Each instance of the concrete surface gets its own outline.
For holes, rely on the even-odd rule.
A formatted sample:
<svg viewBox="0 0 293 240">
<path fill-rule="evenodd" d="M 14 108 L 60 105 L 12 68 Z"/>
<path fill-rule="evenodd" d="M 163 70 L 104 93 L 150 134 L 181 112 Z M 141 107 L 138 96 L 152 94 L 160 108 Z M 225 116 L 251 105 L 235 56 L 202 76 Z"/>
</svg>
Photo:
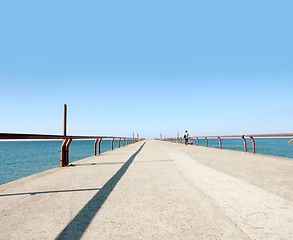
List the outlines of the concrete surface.
<svg viewBox="0 0 293 240">
<path fill-rule="evenodd" d="M 293 239 L 293 161 L 288 159 L 194 146 L 149 140 L 76 162 L 75 166 L 50 170 L 0 186 L 0 239 L 130 239 L 187 239 Z"/>
</svg>

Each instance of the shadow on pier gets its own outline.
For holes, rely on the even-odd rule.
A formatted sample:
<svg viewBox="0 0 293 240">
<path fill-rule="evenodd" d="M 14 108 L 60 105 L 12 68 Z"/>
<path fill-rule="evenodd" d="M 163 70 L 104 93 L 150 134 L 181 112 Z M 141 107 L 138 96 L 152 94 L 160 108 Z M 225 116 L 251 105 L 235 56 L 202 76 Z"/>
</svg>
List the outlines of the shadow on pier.
<svg viewBox="0 0 293 240">
<path fill-rule="evenodd" d="M 117 172 L 100 190 L 80 211 L 75 217 L 59 235 L 55 240 L 72 240 L 72 239 L 76 240 L 81 238 L 87 228 L 106 200 L 125 173 L 136 157 L 144 146 L 145 142 L 125 163 Z"/>
</svg>

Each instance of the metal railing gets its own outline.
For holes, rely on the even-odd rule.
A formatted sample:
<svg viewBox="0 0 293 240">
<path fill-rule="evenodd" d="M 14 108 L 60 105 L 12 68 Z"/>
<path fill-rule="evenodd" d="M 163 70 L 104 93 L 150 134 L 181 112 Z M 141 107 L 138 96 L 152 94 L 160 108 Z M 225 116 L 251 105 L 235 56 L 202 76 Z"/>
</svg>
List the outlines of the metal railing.
<svg viewBox="0 0 293 240">
<path fill-rule="evenodd" d="M 11 139 L 9 140 L 16 139 L 63 139 L 63 142 L 61 146 L 61 165 L 62 167 L 70 165 L 69 164 L 69 147 L 71 143 L 74 139 L 96 139 L 94 143 L 94 154 L 96 157 L 97 153 L 97 143 L 98 145 L 98 154 L 102 153 L 101 152 L 101 148 L 100 146 L 102 139 L 112 139 L 111 144 L 111 150 L 115 149 L 114 148 L 114 140 L 119 138 L 118 143 L 118 148 L 120 148 L 120 143 L 122 139 L 123 141 L 122 147 L 139 141 L 137 133 L 137 138 L 134 137 L 134 132 L 132 138 L 128 137 L 106 136 L 69 136 L 65 133 L 67 133 L 67 106 L 68 105 L 64 104 L 63 115 L 63 135 L 55 135 L 33 134 L 28 134 L 6 133 L 0 133 L 0 140 L 3 139 Z"/>
<path fill-rule="evenodd" d="M 197 147 L 199 144 L 199 139 L 205 139 L 206 141 L 206 147 L 208 147 L 208 139 L 211 138 L 218 138 L 219 142 L 219 148 L 222 149 L 222 139 L 220 138 L 241 138 L 243 139 L 244 147 L 244 152 L 247 152 L 247 143 L 246 138 L 250 138 L 252 142 L 252 152 L 255 153 L 255 148 L 256 150 L 255 143 L 255 138 L 262 137 L 260 138 L 273 137 L 293 137 L 293 133 L 287 133 L 283 134 L 261 134 L 241 135 L 237 135 L 217 136 L 201 136 L 189 137 L 189 141 L 191 141 L 193 139 L 197 139 Z M 165 141 L 170 141 L 179 143 L 183 143 L 184 142 L 183 139 L 185 138 L 166 138 Z"/>
<path fill-rule="evenodd" d="M 102 140 L 105 139 L 112 139 L 111 144 L 111 150 L 115 149 L 114 148 L 114 140 L 118 138 L 118 148 L 120 148 L 121 144 L 120 144 L 122 139 L 122 145 L 123 147 L 139 141 L 139 139 L 135 138 L 124 137 L 108 136 L 75 136 L 53 135 L 31 134 L 26 134 L 6 133 L 0 133 L 0 139 L 6 139 L 12 140 L 19 139 L 63 139 L 63 142 L 61 146 L 61 166 L 64 167 L 69 165 L 69 147 L 71 143 L 74 139 L 95 139 L 94 146 L 94 154 L 96 157 L 97 153 L 97 151 L 99 156 L 101 153 L 101 149 L 100 145 Z M 97 143 L 98 145 L 98 151 L 97 150 Z"/>
</svg>

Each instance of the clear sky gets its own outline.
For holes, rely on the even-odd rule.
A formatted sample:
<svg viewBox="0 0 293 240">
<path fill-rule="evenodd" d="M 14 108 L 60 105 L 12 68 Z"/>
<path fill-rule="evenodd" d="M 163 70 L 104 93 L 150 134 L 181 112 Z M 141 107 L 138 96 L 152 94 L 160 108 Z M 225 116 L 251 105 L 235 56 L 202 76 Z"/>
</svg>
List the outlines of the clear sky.
<svg viewBox="0 0 293 240">
<path fill-rule="evenodd" d="M 160 132 L 169 137 L 176 136 L 177 130 L 182 134 L 187 128 L 192 136 L 201 135 L 249 134 L 262 133 L 280 133 L 293 132 L 293 35 L 292 31 L 293 15 L 293 2 L 284 0 L 272 1 L 255 0 L 237 1 L 233 0 L 179 1 L 127 1 L 86 1 L 54 1 L 17 1 L 12 0 L 0 2 L 0 132 L 62 134 L 63 120 L 63 104 L 68 103 L 68 135 L 111 135 L 130 136 L 134 132 L 145 138 L 159 137 Z"/>
</svg>

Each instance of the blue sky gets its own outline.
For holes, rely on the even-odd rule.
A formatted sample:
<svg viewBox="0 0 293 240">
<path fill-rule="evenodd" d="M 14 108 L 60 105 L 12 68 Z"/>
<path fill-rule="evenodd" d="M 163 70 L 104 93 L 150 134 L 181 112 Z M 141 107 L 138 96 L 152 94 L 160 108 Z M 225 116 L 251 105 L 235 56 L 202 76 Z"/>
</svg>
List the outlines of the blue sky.
<svg viewBox="0 0 293 240">
<path fill-rule="evenodd" d="M 292 122 L 293 116 L 292 105 L 293 67 L 292 1 L 124 1 L 12 1 L 0 2 L 0 85 L 1 89 L 0 100 L 0 132 L 12 132 L 62 134 L 63 103 L 68 103 L 68 134 L 77 135 L 111 135 L 130 136 L 134 132 L 148 138 L 158 137 L 161 132 L 168 137 L 175 136 L 178 130 L 181 134 L 187 128 L 191 135 L 213 135 L 293 132 Z"/>
</svg>

